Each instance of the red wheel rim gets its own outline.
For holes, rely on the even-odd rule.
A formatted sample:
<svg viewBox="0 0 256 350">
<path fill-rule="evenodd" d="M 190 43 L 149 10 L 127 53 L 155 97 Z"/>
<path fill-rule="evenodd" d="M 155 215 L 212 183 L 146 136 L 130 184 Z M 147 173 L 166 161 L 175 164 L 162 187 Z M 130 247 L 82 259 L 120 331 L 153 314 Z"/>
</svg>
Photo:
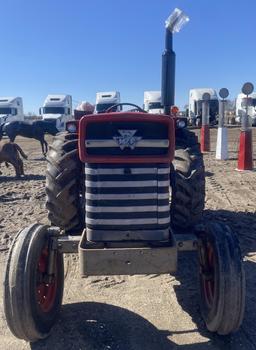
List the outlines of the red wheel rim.
<svg viewBox="0 0 256 350">
<path fill-rule="evenodd" d="M 48 312 L 52 309 L 56 297 L 57 287 L 57 278 L 56 257 L 54 263 L 54 275 L 51 281 L 48 280 L 47 270 L 49 254 L 48 248 L 44 248 L 39 258 L 37 266 L 37 275 L 36 292 L 36 296 L 37 302 L 42 312 Z"/>
<path fill-rule="evenodd" d="M 204 272 L 203 277 L 203 289 L 206 301 L 207 304 L 210 309 L 212 305 L 213 305 L 215 293 L 215 262 L 214 251 L 211 245 L 207 243 L 207 246 L 205 250 L 205 255 L 207 266 L 204 267 L 206 271 Z"/>
</svg>

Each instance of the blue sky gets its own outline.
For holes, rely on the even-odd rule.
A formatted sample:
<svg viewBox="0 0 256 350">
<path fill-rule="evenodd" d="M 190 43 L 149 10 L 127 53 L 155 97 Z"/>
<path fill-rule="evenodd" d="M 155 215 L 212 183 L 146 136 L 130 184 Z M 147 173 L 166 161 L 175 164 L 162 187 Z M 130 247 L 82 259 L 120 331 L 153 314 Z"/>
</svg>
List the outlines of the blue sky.
<svg viewBox="0 0 256 350">
<path fill-rule="evenodd" d="M 190 16 L 190 21 L 181 32 L 175 35 L 174 44 L 176 55 L 176 104 L 182 107 L 187 103 L 189 89 L 195 87 L 229 88 L 232 97 L 239 93 L 243 82 L 252 81 L 256 87 L 256 51 L 255 36 L 256 0 L 125 0 L 40 0 L 10 0 L 1 2 L 0 15 L 1 48 L 0 55 L 0 96 L 23 96 L 25 112 L 37 111 L 48 93 L 70 93 L 75 101 L 87 100 L 94 103 L 96 91 L 119 90 L 123 101 L 143 104 L 143 90 L 159 90 L 161 83 L 161 56 L 164 46 L 164 21 L 176 6 L 182 9 Z"/>
</svg>

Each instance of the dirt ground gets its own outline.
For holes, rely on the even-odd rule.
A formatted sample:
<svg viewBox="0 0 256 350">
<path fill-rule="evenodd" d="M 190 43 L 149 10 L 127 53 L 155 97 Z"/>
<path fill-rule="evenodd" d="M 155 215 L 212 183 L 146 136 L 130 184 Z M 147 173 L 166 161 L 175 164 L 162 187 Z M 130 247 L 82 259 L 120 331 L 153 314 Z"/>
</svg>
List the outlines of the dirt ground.
<svg viewBox="0 0 256 350">
<path fill-rule="evenodd" d="M 230 224 L 238 234 L 243 252 L 247 286 L 245 319 L 241 328 L 236 334 L 226 337 L 217 336 L 206 331 L 199 309 L 199 293 L 197 275 L 197 261 L 194 253 L 185 254 L 180 258 L 179 269 L 175 277 L 168 275 L 96 277 L 80 279 L 76 256 L 66 256 L 66 274 L 63 306 L 60 318 L 49 337 L 42 341 L 31 344 L 14 338 L 7 328 L 4 318 L 2 302 L 0 304 L 0 350 L 46 349 L 53 350 L 65 349 L 76 350 L 105 350 L 109 349 L 130 350 L 156 350 L 161 349 L 208 350 L 245 350 L 256 349 L 256 193 L 256 172 L 247 172 L 241 173 L 236 171 L 239 128 L 231 128 L 229 132 L 230 161 L 216 161 L 215 156 L 216 130 L 211 130 L 211 152 L 204 155 L 207 174 L 207 187 L 205 216 L 208 221 L 218 220 Z M 25 177 L 17 181 L 12 168 L 7 169 L 2 164 L 1 169 L 3 173 L 0 177 L 0 278 L 2 282 L 7 251 L 13 237 L 19 229 L 37 221 L 47 223 L 44 190 L 46 161 L 42 158 L 39 142 L 17 137 L 17 141 L 28 155 L 28 159 L 25 163 Z M 256 160 L 256 130 L 254 130 L 254 160 Z M 2 283 L 0 283 L 0 292 L 2 296 Z"/>
</svg>

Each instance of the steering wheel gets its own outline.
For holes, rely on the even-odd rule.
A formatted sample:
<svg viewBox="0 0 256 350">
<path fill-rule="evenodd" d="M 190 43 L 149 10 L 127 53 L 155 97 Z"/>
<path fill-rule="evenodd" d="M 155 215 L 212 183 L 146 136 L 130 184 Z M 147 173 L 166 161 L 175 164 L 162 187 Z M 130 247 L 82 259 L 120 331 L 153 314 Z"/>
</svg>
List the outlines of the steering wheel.
<svg viewBox="0 0 256 350">
<path fill-rule="evenodd" d="M 119 104 L 115 104 L 107 109 L 106 112 L 107 113 L 111 112 L 113 109 L 119 106 L 123 106 L 127 105 L 129 106 L 136 107 L 134 108 L 140 112 L 147 113 L 147 112 L 137 105 L 136 104 L 128 103 L 117 103 Z"/>
</svg>

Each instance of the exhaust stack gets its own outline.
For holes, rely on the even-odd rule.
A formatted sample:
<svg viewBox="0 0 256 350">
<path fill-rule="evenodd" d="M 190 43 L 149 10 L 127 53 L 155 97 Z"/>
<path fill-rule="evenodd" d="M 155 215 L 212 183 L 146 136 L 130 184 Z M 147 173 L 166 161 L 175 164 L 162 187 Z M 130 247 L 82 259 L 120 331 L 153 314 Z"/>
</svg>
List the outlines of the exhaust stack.
<svg viewBox="0 0 256 350">
<path fill-rule="evenodd" d="M 168 18 L 165 23 L 166 30 L 165 39 L 165 49 L 162 55 L 162 85 L 161 90 L 162 100 L 162 104 L 164 108 L 164 114 L 170 114 L 170 108 L 174 105 L 175 91 L 175 53 L 173 50 L 173 33 L 179 32 L 189 19 L 182 11 L 176 8 L 173 12 Z"/>
</svg>

